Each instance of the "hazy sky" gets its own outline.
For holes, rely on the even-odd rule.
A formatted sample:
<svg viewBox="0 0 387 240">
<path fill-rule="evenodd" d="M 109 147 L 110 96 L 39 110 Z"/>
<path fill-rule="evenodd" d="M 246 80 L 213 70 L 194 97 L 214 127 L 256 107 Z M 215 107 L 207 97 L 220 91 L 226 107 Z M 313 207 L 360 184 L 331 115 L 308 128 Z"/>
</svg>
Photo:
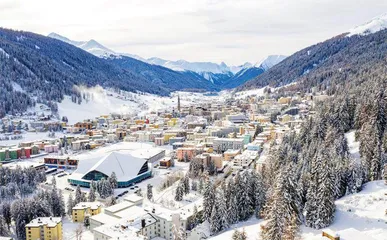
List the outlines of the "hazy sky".
<svg viewBox="0 0 387 240">
<path fill-rule="evenodd" d="M 146 58 L 154 56 L 172 60 L 183 59 L 190 61 L 202 61 L 225 62 L 229 64 L 241 64 L 247 61 L 255 63 L 269 54 L 289 55 L 307 46 L 327 39 L 365 22 L 378 15 L 387 12 L 387 0 L 236 0 L 113 0 L 109 1 L 95 0 L 0 0 L 0 26 L 14 29 L 30 31 L 46 35 L 53 31 L 74 40 L 85 40 L 94 39 L 115 51 L 136 54 Z"/>
</svg>

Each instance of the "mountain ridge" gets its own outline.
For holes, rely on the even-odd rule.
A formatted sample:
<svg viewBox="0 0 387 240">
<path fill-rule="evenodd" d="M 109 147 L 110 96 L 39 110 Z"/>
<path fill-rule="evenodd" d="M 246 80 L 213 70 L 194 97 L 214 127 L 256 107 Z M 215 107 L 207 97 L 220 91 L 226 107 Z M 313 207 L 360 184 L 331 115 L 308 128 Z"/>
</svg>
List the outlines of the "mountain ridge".
<svg viewBox="0 0 387 240">
<path fill-rule="evenodd" d="M 229 66 L 222 61 L 220 64 L 211 62 L 191 62 L 181 59 L 175 61 L 154 57 L 146 59 L 134 54 L 124 53 L 117 53 L 94 40 L 84 41 L 75 41 L 68 39 L 68 38 L 56 33 L 51 33 L 47 36 L 61 40 L 78 47 L 95 55 L 107 59 L 112 58 L 119 59 L 123 56 L 130 57 L 143 62 L 160 66 L 180 72 L 187 72 L 188 76 L 194 72 L 197 78 L 202 78 L 207 80 L 221 88 L 230 88 L 228 86 L 237 86 L 267 70 L 282 60 L 287 56 L 279 55 L 270 55 L 255 64 L 247 62 L 238 66 Z M 249 69 L 247 76 L 235 76 L 236 74 Z M 85 48 L 87 44 L 93 45 L 93 48 Z M 231 81 L 237 79 L 235 83 L 230 84 Z M 120 60 L 115 60 L 117 64 Z M 223 86 L 226 82 L 227 86 Z M 259 70 L 260 67 L 263 71 Z"/>
</svg>

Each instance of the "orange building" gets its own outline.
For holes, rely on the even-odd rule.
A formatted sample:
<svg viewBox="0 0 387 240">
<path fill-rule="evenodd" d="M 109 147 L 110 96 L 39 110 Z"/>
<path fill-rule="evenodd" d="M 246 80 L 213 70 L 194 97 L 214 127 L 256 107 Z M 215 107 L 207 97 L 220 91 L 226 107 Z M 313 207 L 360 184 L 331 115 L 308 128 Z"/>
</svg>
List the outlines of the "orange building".
<svg viewBox="0 0 387 240">
<path fill-rule="evenodd" d="M 195 156 L 195 149 L 193 148 L 178 148 L 177 151 L 177 157 L 178 161 L 184 161 L 186 157 L 187 159 L 187 161 L 191 161 Z"/>
</svg>

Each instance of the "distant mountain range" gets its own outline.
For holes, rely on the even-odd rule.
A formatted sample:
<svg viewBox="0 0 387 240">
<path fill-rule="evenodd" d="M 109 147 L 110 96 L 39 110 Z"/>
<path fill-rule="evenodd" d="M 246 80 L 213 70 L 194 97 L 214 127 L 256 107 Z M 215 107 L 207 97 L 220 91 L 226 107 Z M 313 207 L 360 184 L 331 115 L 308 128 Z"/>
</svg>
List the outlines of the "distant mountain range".
<svg viewBox="0 0 387 240">
<path fill-rule="evenodd" d="M 308 91 L 313 87 L 318 87 L 318 89 L 328 89 L 333 92 L 335 89 L 330 89 L 333 85 L 352 84 L 357 81 L 359 82 L 371 79 L 377 77 L 381 77 L 385 76 L 386 66 L 385 62 L 387 54 L 387 14 L 383 14 L 364 24 L 351 29 L 347 32 L 322 42 L 303 49 L 288 57 L 284 60 L 258 76 L 238 87 L 237 90 L 241 90 L 259 88 L 269 85 L 275 87 L 282 86 L 296 82 L 301 83 L 291 88 L 301 91 Z"/>
<path fill-rule="evenodd" d="M 245 64 L 238 66 L 228 66 L 223 62 L 220 64 L 209 62 L 190 62 L 183 60 L 172 61 L 154 57 L 146 59 L 136 55 L 125 53 L 117 53 L 94 40 L 84 41 L 74 41 L 67 38 L 56 33 L 50 33 L 48 37 L 54 38 L 73 45 L 91 53 L 92 54 L 101 58 L 114 59 L 113 62 L 122 66 L 126 65 L 119 62 L 121 61 L 128 62 L 127 56 L 128 57 L 147 63 L 164 67 L 178 72 L 182 72 L 186 75 L 193 76 L 197 79 L 204 79 L 209 81 L 219 89 L 232 88 L 238 86 L 262 73 L 283 60 L 287 56 L 279 55 L 271 55 L 255 64 L 247 62 Z"/>
</svg>

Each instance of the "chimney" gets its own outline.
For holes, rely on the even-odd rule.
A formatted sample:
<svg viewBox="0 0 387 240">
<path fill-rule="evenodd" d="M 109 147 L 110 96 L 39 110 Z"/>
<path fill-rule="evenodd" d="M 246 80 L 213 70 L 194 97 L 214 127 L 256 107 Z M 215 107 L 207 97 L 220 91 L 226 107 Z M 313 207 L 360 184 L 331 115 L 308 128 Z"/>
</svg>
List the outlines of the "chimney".
<svg viewBox="0 0 387 240">
<path fill-rule="evenodd" d="M 141 222 L 141 227 L 144 228 L 146 224 L 145 219 L 142 219 Z"/>
</svg>

